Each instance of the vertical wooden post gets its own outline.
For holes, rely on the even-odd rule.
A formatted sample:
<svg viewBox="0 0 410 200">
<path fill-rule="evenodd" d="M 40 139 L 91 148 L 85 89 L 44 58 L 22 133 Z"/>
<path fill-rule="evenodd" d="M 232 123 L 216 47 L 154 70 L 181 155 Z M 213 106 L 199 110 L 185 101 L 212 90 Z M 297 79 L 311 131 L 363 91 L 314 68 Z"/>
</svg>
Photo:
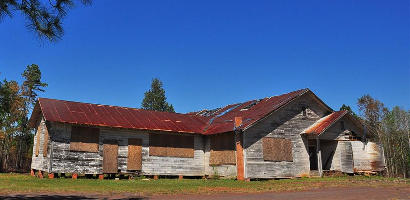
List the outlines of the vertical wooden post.
<svg viewBox="0 0 410 200">
<path fill-rule="evenodd" d="M 244 160 L 242 138 L 242 132 L 239 132 L 235 134 L 236 142 L 235 140 L 236 146 L 236 156 L 237 174 L 237 180 L 239 180 L 243 181 L 244 179 Z"/>
<path fill-rule="evenodd" d="M 78 174 L 77 173 L 73 173 L 72 175 L 72 179 L 77 179 L 78 178 Z"/>
<path fill-rule="evenodd" d="M 235 117 L 235 132 L 234 130 L 235 136 L 236 155 L 237 179 L 238 180 L 242 181 L 245 179 L 244 174 L 244 161 L 243 146 L 243 142 L 242 135 L 243 135 L 241 130 L 237 130 L 242 124 L 242 117 Z"/>
<path fill-rule="evenodd" d="M 317 160 L 318 166 L 319 176 L 322 177 L 323 175 L 322 163 L 322 159 L 320 145 L 320 141 L 318 137 L 317 136 L 316 141 L 317 145 L 316 143 L 317 156 Z"/>
</svg>

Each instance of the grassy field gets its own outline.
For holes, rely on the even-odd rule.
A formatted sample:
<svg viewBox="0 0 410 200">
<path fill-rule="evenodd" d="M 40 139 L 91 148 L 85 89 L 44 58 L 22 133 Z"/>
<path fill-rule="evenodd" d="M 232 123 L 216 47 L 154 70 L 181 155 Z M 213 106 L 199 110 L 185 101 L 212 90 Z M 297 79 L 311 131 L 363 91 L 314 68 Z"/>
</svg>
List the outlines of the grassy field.
<svg viewBox="0 0 410 200">
<path fill-rule="evenodd" d="M 374 176 L 375 177 L 357 176 L 327 177 L 323 178 L 306 178 L 277 180 L 242 182 L 233 180 L 217 180 L 185 179 L 181 180 L 175 179 L 143 180 L 142 179 L 128 180 L 107 180 L 85 179 L 80 178 L 75 181 L 69 178 L 41 179 L 29 176 L 28 174 L 0 174 L 0 194 L 33 193 L 41 193 L 100 194 L 112 194 L 129 193 L 141 195 L 170 194 L 181 194 L 198 193 L 205 194 L 227 192 L 243 192 L 247 193 L 252 192 L 287 191 L 297 191 L 314 189 L 319 188 L 351 186 L 384 187 L 388 186 L 397 187 L 410 187 L 409 179 L 392 179 Z"/>
</svg>

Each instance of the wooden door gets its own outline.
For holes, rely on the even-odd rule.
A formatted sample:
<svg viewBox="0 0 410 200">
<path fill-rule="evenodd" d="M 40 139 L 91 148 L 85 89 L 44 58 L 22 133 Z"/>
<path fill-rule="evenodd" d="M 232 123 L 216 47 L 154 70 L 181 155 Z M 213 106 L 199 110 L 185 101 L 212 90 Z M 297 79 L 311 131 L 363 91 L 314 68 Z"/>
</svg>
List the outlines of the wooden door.
<svg viewBox="0 0 410 200">
<path fill-rule="evenodd" d="M 142 168 L 142 141 L 141 139 L 131 138 L 129 139 L 128 140 L 128 149 L 127 168 L 129 170 L 141 170 Z"/>
<path fill-rule="evenodd" d="M 118 145 L 117 141 L 109 140 L 105 140 L 103 146 L 103 172 L 106 173 L 118 173 Z"/>
</svg>

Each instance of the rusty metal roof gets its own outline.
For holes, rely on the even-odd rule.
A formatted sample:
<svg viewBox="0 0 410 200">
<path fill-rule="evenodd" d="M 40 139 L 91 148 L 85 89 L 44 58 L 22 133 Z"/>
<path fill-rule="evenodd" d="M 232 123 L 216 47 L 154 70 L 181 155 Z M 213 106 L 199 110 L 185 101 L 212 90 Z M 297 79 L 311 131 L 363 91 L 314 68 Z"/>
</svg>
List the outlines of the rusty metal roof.
<svg viewBox="0 0 410 200">
<path fill-rule="evenodd" d="M 270 113 L 276 110 L 287 103 L 311 90 L 305 89 L 300 90 L 277 96 L 269 97 L 262 99 L 257 100 L 253 100 L 242 103 L 229 105 L 221 109 L 212 116 L 210 117 L 209 124 L 204 130 L 203 134 L 213 134 L 227 132 L 232 131 L 234 127 L 234 117 L 242 117 L 242 126 L 239 128 L 245 129 L 259 120 L 263 118 Z"/>
<path fill-rule="evenodd" d="M 30 123 L 31 128 L 35 126 L 35 121 L 41 113 L 47 121 L 59 122 L 84 125 L 123 128 L 145 130 L 154 130 L 175 132 L 204 134 L 205 135 L 229 132 L 234 130 L 234 121 L 235 117 L 242 117 L 243 124 L 238 128 L 245 129 L 272 112 L 294 99 L 311 90 L 308 89 L 302 89 L 282 95 L 264 98 L 264 99 L 253 100 L 242 103 L 228 105 L 224 107 L 208 111 L 208 110 L 184 114 L 152 111 L 140 109 L 76 102 L 43 98 L 39 98 L 31 116 Z"/>
<path fill-rule="evenodd" d="M 336 111 L 322 118 L 315 123 L 304 131 L 303 133 L 308 134 L 316 134 L 318 135 L 322 133 L 326 130 L 338 120 L 348 113 L 348 111 Z"/>
<path fill-rule="evenodd" d="M 93 104 L 68 101 L 43 98 L 39 98 L 38 103 L 36 107 L 40 109 L 46 121 L 96 126 L 124 128 L 146 130 L 156 130 L 189 133 L 200 133 L 203 126 L 207 123 L 200 117 L 183 114 L 163 112 L 145 110 L 141 109 L 130 108 L 114 106 Z M 33 115 L 37 112 L 35 107 Z"/>
</svg>

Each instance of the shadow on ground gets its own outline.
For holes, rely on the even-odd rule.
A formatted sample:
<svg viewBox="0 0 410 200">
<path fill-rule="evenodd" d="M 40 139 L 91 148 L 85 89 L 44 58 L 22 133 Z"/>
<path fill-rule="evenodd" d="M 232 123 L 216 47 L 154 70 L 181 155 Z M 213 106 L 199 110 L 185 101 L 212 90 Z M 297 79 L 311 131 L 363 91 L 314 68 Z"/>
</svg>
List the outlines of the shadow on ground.
<svg viewBox="0 0 410 200">
<path fill-rule="evenodd" d="M 0 195 L 0 199 L 9 200 L 19 200 L 23 199 L 23 200 L 27 199 L 33 200 L 31 199 L 40 200 L 57 200 L 66 199 L 70 200 L 79 199 L 104 199 L 123 200 L 144 200 L 148 198 L 140 197 L 130 197 L 122 198 L 108 197 L 110 196 L 104 197 L 93 197 L 78 195 L 13 195 L 9 196 L 5 195 Z"/>
</svg>

